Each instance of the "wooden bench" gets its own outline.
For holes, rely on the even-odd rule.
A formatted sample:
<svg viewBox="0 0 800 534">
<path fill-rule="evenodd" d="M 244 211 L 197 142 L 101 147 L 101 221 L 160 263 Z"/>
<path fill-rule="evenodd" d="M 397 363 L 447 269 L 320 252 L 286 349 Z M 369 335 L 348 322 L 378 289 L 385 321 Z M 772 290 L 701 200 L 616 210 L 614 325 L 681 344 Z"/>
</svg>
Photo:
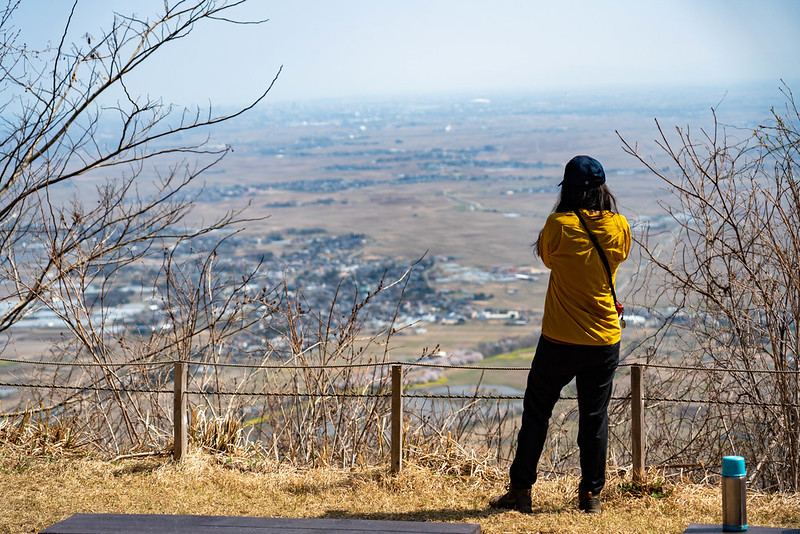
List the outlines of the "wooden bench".
<svg viewBox="0 0 800 534">
<path fill-rule="evenodd" d="M 342 519 L 237 517 L 215 516 L 125 514 L 76 514 L 43 530 L 40 534 L 104 534 L 110 532 L 122 534 L 146 533 L 197 534 L 317 534 L 325 533 L 348 534 L 381 533 L 404 534 L 480 534 L 480 525 L 463 523 L 438 523 L 426 522 Z"/>
</svg>

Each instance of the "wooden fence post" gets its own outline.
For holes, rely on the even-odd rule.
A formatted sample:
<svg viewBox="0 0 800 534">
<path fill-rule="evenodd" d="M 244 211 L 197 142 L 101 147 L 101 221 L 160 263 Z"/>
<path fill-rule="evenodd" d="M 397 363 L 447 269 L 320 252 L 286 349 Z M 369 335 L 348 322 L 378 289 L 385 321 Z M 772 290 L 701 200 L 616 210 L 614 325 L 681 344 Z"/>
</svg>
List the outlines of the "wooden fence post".
<svg viewBox="0 0 800 534">
<path fill-rule="evenodd" d="M 174 460 L 182 460 L 188 448 L 187 416 L 187 398 L 185 393 L 187 385 L 188 366 L 186 361 L 176 361 L 174 368 L 174 398 L 173 407 L 174 435 L 173 456 Z"/>
<path fill-rule="evenodd" d="M 390 472 L 397 473 L 402 469 L 402 427 L 403 423 L 402 404 L 402 365 L 392 365 L 391 374 L 392 399 L 391 408 L 391 463 Z"/>
<path fill-rule="evenodd" d="M 645 483 L 645 450 L 644 421 L 643 386 L 643 366 L 634 363 L 631 368 L 631 421 L 632 443 L 633 481 L 634 485 L 641 486 Z"/>
</svg>

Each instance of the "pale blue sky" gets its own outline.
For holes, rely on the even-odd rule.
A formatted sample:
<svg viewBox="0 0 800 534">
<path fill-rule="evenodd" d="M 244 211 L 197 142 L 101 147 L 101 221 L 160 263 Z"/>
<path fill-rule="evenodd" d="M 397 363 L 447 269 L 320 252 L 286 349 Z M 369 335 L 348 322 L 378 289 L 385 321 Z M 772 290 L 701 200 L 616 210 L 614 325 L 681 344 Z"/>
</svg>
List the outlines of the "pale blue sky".
<svg viewBox="0 0 800 534">
<path fill-rule="evenodd" d="M 198 30 L 173 50 L 165 53 L 139 81 L 140 89 L 177 103 L 237 104 L 255 96 L 283 64 L 284 70 L 270 98 L 275 102 L 332 97 L 368 97 L 467 93 L 487 97 L 499 91 L 580 91 L 617 86 L 708 86 L 717 92 L 732 91 L 746 83 L 758 82 L 777 87 L 781 78 L 790 82 L 800 80 L 800 2 L 789 0 L 727 0 L 613 1 L 566 0 L 534 1 L 510 0 L 338 0 L 252 0 L 236 11 L 244 18 L 269 18 L 261 26 L 233 26 L 218 22 Z M 57 40 L 69 4 L 67 0 L 27 0 L 15 19 L 28 43 L 42 43 L 45 39 Z M 98 27 L 108 27 L 113 10 L 146 14 L 158 9 L 161 0 L 85 0 L 79 3 L 75 35 L 99 34 Z"/>
</svg>

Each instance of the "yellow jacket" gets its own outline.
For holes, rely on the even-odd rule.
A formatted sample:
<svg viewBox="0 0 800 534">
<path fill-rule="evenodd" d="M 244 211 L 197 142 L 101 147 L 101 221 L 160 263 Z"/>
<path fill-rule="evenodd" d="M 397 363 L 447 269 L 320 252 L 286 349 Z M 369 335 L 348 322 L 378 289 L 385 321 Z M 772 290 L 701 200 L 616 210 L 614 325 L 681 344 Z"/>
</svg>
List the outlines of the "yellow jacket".
<svg viewBox="0 0 800 534">
<path fill-rule="evenodd" d="M 542 334 L 550 340 L 564 343 L 599 346 L 612 345 L 620 340 L 621 330 L 605 268 L 598 253 L 574 212 L 551 213 L 546 222 L 539 243 L 539 251 L 543 262 L 551 271 L 544 309 Z M 581 209 L 581 214 L 589 228 L 596 236 L 607 257 L 616 286 L 616 272 L 618 267 L 628 256 L 631 246 L 630 226 L 624 216 L 607 211 L 590 213 Z"/>
</svg>

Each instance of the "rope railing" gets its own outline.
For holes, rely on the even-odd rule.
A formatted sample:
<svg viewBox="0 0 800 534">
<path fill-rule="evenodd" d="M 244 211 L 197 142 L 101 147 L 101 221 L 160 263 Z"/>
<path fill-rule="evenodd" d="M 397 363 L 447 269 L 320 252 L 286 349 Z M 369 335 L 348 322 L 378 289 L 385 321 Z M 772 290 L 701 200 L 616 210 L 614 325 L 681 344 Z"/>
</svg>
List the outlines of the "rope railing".
<svg viewBox="0 0 800 534">
<path fill-rule="evenodd" d="M 0 362 L 10 363 L 27 364 L 38 366 L 73 367 L 103 367 L 112 368 L 143 366 L 157 366 L 174 365 L 176 360 L 149 362 L 132 361 L 126 362 L 88 362 L 66 361 L 47 361 L 20 359 L 4 358 L 0 358 Z"/>
<path fill-rule="evenodd" d="M 304 364 L 294 365 L 280 364 L 215 362 L 184 360 L 169 360 L 150 362 L 131 361 L 127 362 L 82 362 L 46 361 L 5 358 L 0 358 L 0 362 L 50 366 L 104 367 L 165 366 L 184 361 L 190 365 L 199 365 L 211 367 L 288 370 L 311 369 L 333 369 L 379 367 L 390 367 L 394 365 L 449 369 L 493 371 L 529 371 L 531 366 L 492 366 L 441 364 L 416 361 L 395 361 L 337 364 Z M 624 368 L 636 365 L 646 368 L 691 371 L 713 373 L 743 373 L 766 374 L 800 374 L 800 369 L 792 370 L 725 368 L 718 368 L 661 364 L 642 362 L 622 362 L 617 367 Z"/>
<path fill-rule="evenodd" d="M 255 363 L 251 364 L 224 362 L 202 362 L 187 360 L 190 365 L 200 365 L 212 367 L 263 369 L 289 370 L 310 369 L 333 369 L 379 367 L 390 367 L 394 365 L 400 365 L 420 367 L 485 370 L 500 371 L 527 371 L 530 367 L 468 366 L 407 361 L 395 361 L 339 364 L 304 364 L 296 365 Z M 26 364 L 42 366 L 110 367 L 145 366 L 162 366 L 173 365 L 181 360 L 170 360 L 151 362 L 68 362 L 29 360 L 5 358 L 0 358 L 0 362 Z"/>
<path fill-rule="evenodd" d="M 388 391 L 381 393 L 295 392 L 233 391 L 229 390 L 185 390 L 184 395 L 218 395 L 223 396 L 309 398 L 388 398 L 392 394 Z M 109 392 L 167 394 L 174 394 L 172 389 L 117 387 L 86 385 L 60 385 L 6 382 L 0 382 L 0 387 L 63 390 Z M 696 404 L 765 407 L 800 407 L 800 404 L 759 402 L 739 400 L 734 401 L 685 398 L 656 397 L 644 395 L 641 400 L 651 402 L 662 402 L 686 404 Z M 451 400 L 524 400 L 524 395 L 483 394 L 453 394 L 407 393 L 403 392 L 403 398 L 409 398 Z M 610 400 L 621 401 L 631 401 L 631 395 L 625 396 L 612 396 Z M 559 396 L 559 400 L 578 400 L 576 395 Z"/>
<path fill-rule="evenodd" d="M 135 388 L 129 387 L 117 387 L 89 385 L 68 385 L 46 384 L 17 383 L 9 382 L 0 382 L 0 387 L 30 388 L 35 389 L 68 390 L 85 391 L 99 391 L 133 393 L 158 393 L 170 394 L 174 391 L 170 389 Z"/>
<path fill-rule="evenodd" d="M 785 374 L 800 374 L 800 369 L 790 370 L 760 369 L 726 368 L 715 368 L 692 366 L 686 366 L 648 363 L 627 363 L 619 367 L 638 365 L 644 368 L 663 369 L 717 373 L 730 373 L 734 374 L 739 373 L 770 374 L 778 375 Z"/>
</svg>

